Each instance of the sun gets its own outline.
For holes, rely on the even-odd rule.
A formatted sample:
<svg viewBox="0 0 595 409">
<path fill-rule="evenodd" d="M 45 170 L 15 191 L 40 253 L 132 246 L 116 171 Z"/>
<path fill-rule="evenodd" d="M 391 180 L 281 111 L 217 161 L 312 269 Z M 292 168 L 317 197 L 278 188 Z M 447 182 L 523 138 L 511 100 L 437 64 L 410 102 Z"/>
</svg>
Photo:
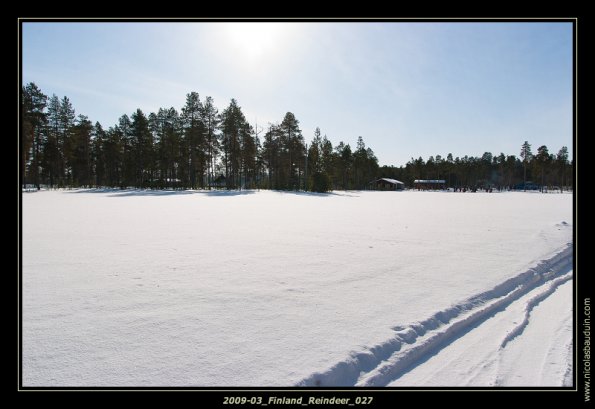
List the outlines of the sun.
<svg viewBox="0 0 595 409">
<path fill-rule="evenodd" d="M 282 30 L 281 24 L 277 23 L 260 23 L 243 22 L 239 23 L 229 23 L 227 29 L 227 35 L 232 46 L 245 57 L 252 59 L 257 59 L 274 50 L 279 43 Z"/>
</svg>

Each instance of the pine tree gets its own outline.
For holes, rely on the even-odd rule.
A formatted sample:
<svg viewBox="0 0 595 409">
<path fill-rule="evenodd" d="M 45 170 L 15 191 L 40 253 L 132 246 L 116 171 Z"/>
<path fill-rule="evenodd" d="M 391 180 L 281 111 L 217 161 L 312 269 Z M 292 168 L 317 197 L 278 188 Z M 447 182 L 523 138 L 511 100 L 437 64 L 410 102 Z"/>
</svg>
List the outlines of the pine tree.
<svg viewBox="0 0 595 409">
<path fill-rule="evenodd" d="M 219 150 L 219 145 L 216 133 L 218 126 L 219 118 L 218 111 L 214 104 L 212 97 L 207 96 L 201 110 L 201 120 L 205 128 L 206 146 L 207 174 L 207 182 L 210 187 L 214 179 L 215 167 Z"/>
<path fill-rule="evenodd" d="M 566 184 L 566 168 L 568 164 L 568 148 L 564 145 L 559 151 L 556 157 L 556 161 L 559 171 L 561 174 L 560 183 L 560 187 L 562 193 L 563 189 Z"/>
<path fill-rule="evenodd" d="M 451 177 L 454 164 L 454 161 L 452 153 L 448 153 L 445 165 L 446 167 L 446 172 L 448 175 L 448 186 L 452 188 Z"/>
<path fill-rule="evenodd" d="M 253 128 L 246 121 L 240 129 L 241 157 L 241 172 L 244 181 L 240 180 L 240 187 L 254 187 L 256 176 L 256 167 L 257 147 Z"/>
<path fill-rule="evenodd" d="M 116 187 L 120 186 L 120 177 L 122 165 L 121 143 L 119 139 L 119 134 L 114 127 L 110 127 L 106 132 L 101 149 L 105 166 L 105 178 L 104 185 L 111 187 Z"/>
<path fill-rule="evenodd" d="M 199 97 L 199 93 L 192 92 L 186 95 L 186 105 L 182 108 L 181 117 L 184 133 L 186 143 L 185 144 L 188 150 L 187 154 L 189 158 L 189 185 L 194 189 L 199 186 L 204 187 L 204 176 L 206 169 L 206 157 L 205 152 L 206 148 L 205 135 L 205 127 L 202 121 L 202 115 L 203 107 Z"/>
<path fill-rule="evenodd" d="M 518 159 L 513 155 L 508 155 L 506 159 L 506 163 L 507 183 L 510 189 L 511 187 L 512 189 L 514 182 L 515 184 L 515 173 L 517 168 L 517 164 L 519 164 L 520 163 Z"/>
<path fill-rule="evenodd" d="M 497 159 L 498 173 L 498 184 L 499 188 L 504 184 L 506 157 L 502 151 L 499 156 L 494 159 Z"/>
<path fill-rule="evenodd" d="M 313 139 L 308 149 L 307 162 L 307 170 L 308 174 L 305 189 L 308 190 L 319 191 L 319 189 L 315 189 L 315 179 L 320 177 L 317 174 L 321 173 L 322 163 L 321 155 L 322 143 L 320 128 L 316 127 Z"/>
<path fill-rule="evenodd" d="M 356 148 L 352 158 L 353 168 L 353 177 L 352 186 L 357 189 L 363 188 L 368 181 L 364 180 L 367 176 L 367 156 L 366 147 L 364 142 L 362 136 L 359 136 L 357 141 Z"/>
<path fill-rule="evenodd" d="M 54 93 L 49 100 L 47 106 L 47 126 L 44 133 L 45 135 L 43 143 L 43 162 L 44 176 L 49 182 L 51 188 L 60 181 L 63 161 L 62 154 L 62 150 L 60 146 L 61 134 L 63 133 L 61 115 L 61 101 Z"/>
<path fill-rule="evenodd" d="M 85 115 L 79 115 L 75 124 L 70 134 L 70 142 L 69 165 L 71 176 L 71 180 L 70 184 L 73 186 L 81 186 L 90 187 L 91 183 L 91 140 L 92 124 Z"/>
<path fill-rule="evenodd" d="M 226 175 L 227 187 L 229 189 L 235 188 L 241 186 L 242 162 L 242 140 L 248 138 L 249 126 L 236 100 L 232 99 L 229 106 L 223 111 L 220 117 L 221 143 L 224 153 L 223 157 Z"/>
<path fill-rule="evenodd" d="M 263 143 L 261 157 L 262 155 L 263 163 L 267 170 L 267 185 L 268 189 L 279 189 L 279 174 L 280 168 L 279 163 L 281 154 L 280 139 L 280 133 L 277 126 L 271 124 L 268 130 L 265 134 Z"/>
<path fill-rule="evenodd" d="M 261 143 L 260 134 L 263 130 L 262 128 L 259 128 L 257 123 L 255 123 L 254 131 L 255 155 L 255 178 L 254 183 L 259 190 L 262 186 L 262 184 L 265 179 L 264 171 L 263 148 Z"/>
<path fill-rule="evenodd" d="M 376 178 L 379 170 L 378 160 L 372 149 L 369 146 L 366 150 L 366 170 L 364 173 L 364 183 L 366 183 L 375 178 Z"/>
<path fill-rule="evenodd" d="M 332 181 L 334 177 L 334 162 L 335 160 L 333 151 L 333 147 L 331 142 L 325 134 L 321 143 L 321 167 L 320 171 L 328 176 L 332 186 Z"/>
<path fill-rule="evenodd" d="M 133 152 L 130 158 L 133 162 L 132 166 L 133 174 L 134 186 L 144 188 L 149 184 L 153 176 L 154 163 L 153 150 L 153 136 L 149 129 L 149 123 L 147 118 L 141 110 L 137 109 L 131 116 L 130 131 L 130 145 Z"/>
<path fill-rule="evenodd" d="M 37 87 L 35 83 L 29 83 L 22 88 L 22 102 L 21 106 L 22 124 L 22 140 L 21 171 L 24 176 L 23 180 L 25 183 L 30 182 L 34 183 L 39 190 L 40 186 L 40 173 L 43 129 L 47 120 L 47 115 L 44 111 L 47 103 L 47 96 Z"/>
<path fill-rule="evenodd" d="M 92 174 L 94 177 L 94 185 L 97 186 L 106 186 L 106 172 L 107 168 L 106 159 L 106 154 L 105 149 L 107 136 L 100 123 L 96 122 L 93 128 L 92 133 L 91 164 L 92 162 Z"/>
<path fill-rule="evenodd" d="M 59 121 L 60 121 L 58 137 L 58 165 L 59 185 L 63 186 L 67 185 L 74 186 L 72 171 L 73 163 L 77 160 L 74 156 L 74 145 L 72 139 L 72 135 L 75 125 L 75 120 L 76 116 L 74 108 L 68 97 L 64 96 L 60 103 Z"/>
<path fill-rule="evenodd" d="M 118 119 L 118 124 L 115 128 L 121 142 L 122 152 L 122 157 L 121 188 L 136 186 L 135 183 L 136 180 L 135 175 L 136 170 L 134 164 L 135 160 L 134 143 L 131 128 L 131 122 L 129 116 L 125 114 Z"/>
<path fill-rule="evenodd" d="M 281 134 L 281 142 L 283 149 L 286 154 L 283 161 L 288 170 L 287 177 L 283 184 L 286 189 L 297 190 L 300 185 L 299 179 L 301 170 L 305 168 L 305 158 L 306 152 L 304 140 L 299 126 L 299 122 L 291 112 L 287 112 L 279 127 Z"/>
<path fill-rule="evenodd" d="M 545 191 L 545 174 L 547 166 L 550 161 L 550 157 L 547 146 L 543 145 L 538 148 L 538 152 L 535 158 L 538 166 L 541 172 L 541 180 L 540 191 L 543 192 Z"/>
<path fill-rule="evenodd" d="M 341 141 L 335 148 L 335 152 L 334 154 L 335 158 L 334 162 L 335 166 L 334 174 L 336 179 L 334 183 L 339 185 L 341 189 L 346 190 L 350 188 L 349 179 L 351 170 L 352 162 L 352 155 L 351 148 L 349 144 L 345 144 Z"/>
<path fill-rule="evenodd" d="M 523 164 L 523 175 L 524 191 L 526 191 L 526 171 L 528 163 L 531 161 L 532 157 L 531 146 L 528 142 L 529 141 L 525 141 L 522 146 L 522 148 L 520 154 Z"/>
<path fill-rule="evenodd" d="M 154 117 L 154 123 L 151 127 L 155 129 L 158 138 L 157 145 L 157 164 L 159 171 L 159 187 L 179 187 L 181 181 L 184 173 L 184 167 L 181 162 L 181 154 L 180 121 L 178 112 L 172 107 L 167 109 L 160 108 L 158 112 Z"/>
</svg>

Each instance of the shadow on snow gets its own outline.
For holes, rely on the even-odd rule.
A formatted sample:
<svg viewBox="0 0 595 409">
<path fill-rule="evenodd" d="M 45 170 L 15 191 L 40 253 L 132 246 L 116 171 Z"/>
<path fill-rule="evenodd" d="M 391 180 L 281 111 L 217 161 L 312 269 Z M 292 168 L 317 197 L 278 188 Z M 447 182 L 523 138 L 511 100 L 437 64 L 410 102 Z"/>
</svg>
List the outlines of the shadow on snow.
<svg viewBox="0 0 595 409">
<path fill-rule="evenodd" d="M 344 197 L 358 197 L 360 196 L 352 193 L 354 192 L 340 191 L 335 191 L 322 193 L 316 192 L 296 191 L 272 190 L 270 191 L 281 194 L 289 194 L 299 196 L 323 197 L 341 196 Z"/>
<path fill-rule="evenodd" d="M 169 190 L 135 189 L 102 188 L 84 189 L 66 190 L 67 193 L 107 193 L 109 197 L 151 196 L 164 196 L 187 195 L 194 194 L 217 197 L 224 197 L 250 195 L 259 191 L 257 190 Z M 297 191 L 293 191 L 271 190 L 271 192 L 282 194 L 289 194 L 299 196 L 322 197 L 342 196 L 345 197 L 360 197 L 352 193 L 344 192 L 330 192 L 324 193 Z"/>
</svg>

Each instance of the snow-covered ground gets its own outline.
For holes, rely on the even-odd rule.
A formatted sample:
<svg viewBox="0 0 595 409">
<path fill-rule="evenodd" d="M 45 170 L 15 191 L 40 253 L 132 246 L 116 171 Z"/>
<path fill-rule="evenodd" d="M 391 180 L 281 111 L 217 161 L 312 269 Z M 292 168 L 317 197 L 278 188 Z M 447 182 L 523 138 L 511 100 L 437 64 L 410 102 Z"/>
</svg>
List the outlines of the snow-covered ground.
<svg viewBox="0 0 595 409">
<path fill-rule="evenodd" d="M 92 191 L 79 190 L 23 193 L 22 377 L 24 386 L 346 386 L 567 385 L 572 371 L 569 347 L 572 336 L 572 196 L 568 194 L 404 192 L 337 192 L 327 195 L 262 191 L 222 192 Z"/>
</svg>

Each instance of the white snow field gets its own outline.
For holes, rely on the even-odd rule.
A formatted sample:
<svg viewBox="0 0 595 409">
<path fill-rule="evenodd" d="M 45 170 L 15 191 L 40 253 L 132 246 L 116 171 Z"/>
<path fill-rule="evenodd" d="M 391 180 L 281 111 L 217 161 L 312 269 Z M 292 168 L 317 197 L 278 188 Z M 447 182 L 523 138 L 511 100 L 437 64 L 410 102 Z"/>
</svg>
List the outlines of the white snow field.
<svg viewBox="0 0 595 409">
<path fill-rule="evenodd" d="M 404 192 L 336 192 L 328 195 L 263 191 L 240 192 L 75 190 L 23 193 L 22 202 L 22 377 L 24 386 L 490 386 L 572 386 L 572 194 Z"/>
</svg>

